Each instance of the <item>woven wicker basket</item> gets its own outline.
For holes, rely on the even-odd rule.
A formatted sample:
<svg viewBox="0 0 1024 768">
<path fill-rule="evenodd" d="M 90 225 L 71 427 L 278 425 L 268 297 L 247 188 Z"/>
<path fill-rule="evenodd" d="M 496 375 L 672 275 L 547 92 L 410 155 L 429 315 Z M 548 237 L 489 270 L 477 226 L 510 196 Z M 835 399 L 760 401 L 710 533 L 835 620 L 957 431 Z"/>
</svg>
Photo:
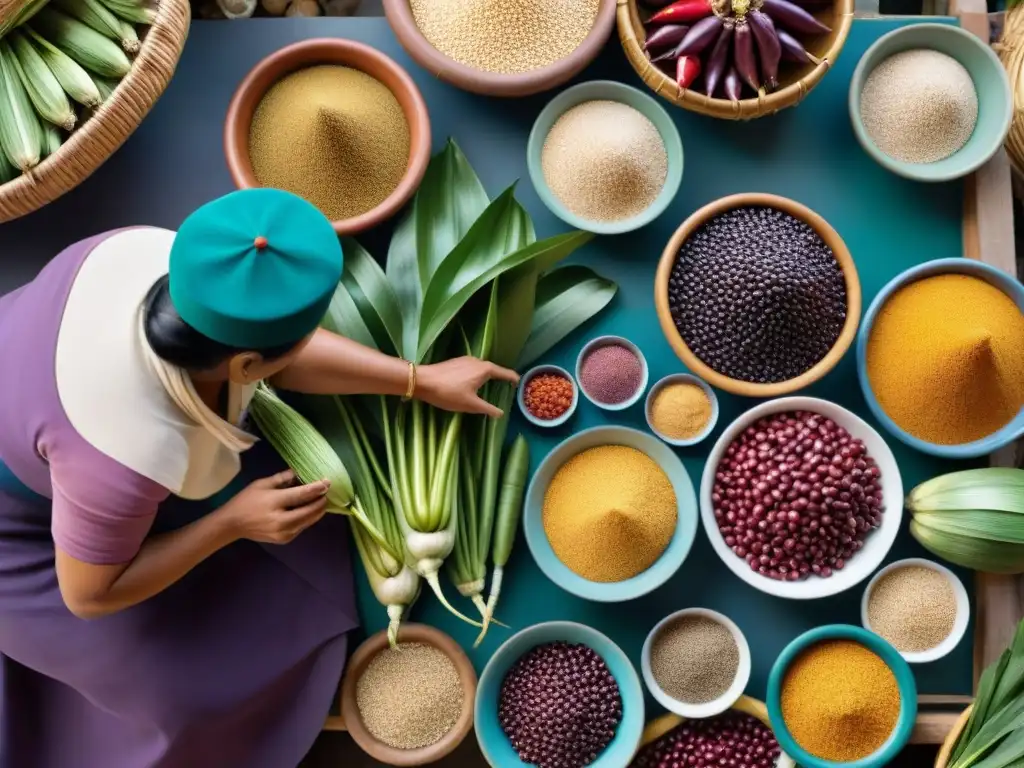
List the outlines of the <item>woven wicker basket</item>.
<svg viewBox="0 0 1024 768">
<path fill-rule="evenodd" d="M 173 75 L 187 36 L 190 19 L 189 0 L 159 0 L 156 22 L 146 30 L 131 70 L 101 107 L 75 130 L 61 148 L 28 173 L 0 186 L 0 223 L 12 220 L 38 209 L 74 188 L 92 174 L 134 131 L 162 93 Z M 0 21 L 22 5 L 25 0 L 0 0 Z"/>
<path fill-rule="evenodd" d="M 630 63 L 646 84 L 656 93 L 672 103 L 698 113 L 722 119 L 747 120 L 771 114 L 798 103 L 819 83 L 838 56 L 846 40 L 853 21 L 854 0 L 837 0 L 831 9 L 815 14 L 818 19 L 831 27 L 832 32 L 807 43 L 807 50 L 820 60 L 820 64 L 801 66 L 785 65 L 780 72 L 780 89 L 761 97 L 744 99 L 736 102 L 727 99 L 709 98 L 694 90 L 680 89 L 674 80 L 649 61 L 642 48 L 646 35 L 642 20 L 647 14 L 642 15 L 636 0 L 617 0 L 617 23 L 620 40 Z"/>
<path fill-rule="evenodd" d="M 1013 115 L 1009 132 L 1005 145 L 1008 155 L 1017 174 L 1024 174 L 1024 6 L 1013 3 L 1005 15 L 1003 34 L 1000 42 L 994 46 L 1009 75 L 1013 97 Z"/>
</svg>

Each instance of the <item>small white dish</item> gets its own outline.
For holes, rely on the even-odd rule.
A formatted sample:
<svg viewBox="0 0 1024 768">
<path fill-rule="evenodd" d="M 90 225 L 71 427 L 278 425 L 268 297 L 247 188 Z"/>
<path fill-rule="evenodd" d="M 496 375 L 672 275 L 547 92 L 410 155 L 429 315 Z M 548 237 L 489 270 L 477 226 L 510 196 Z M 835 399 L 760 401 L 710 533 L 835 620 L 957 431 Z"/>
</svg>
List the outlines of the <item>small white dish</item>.
<svg viewBox="0 0 1024 768">
<path fill-rule="evenodd" d="M 642 675 L 648 689 L 657 702 L 670 712 L 688 719 L 701 719 L 715 716 L 731 708 L 742 696 L 751 676 L 751 655 L 749 646 L 743 633 L 731 619 L 713 610 L 701 608 L 688 608 L 673 613 L 661 620 L 649 633 L 643 646 L 641 660 Z M 680 701 L 667 694 L 656 681 L 651 665 L 651 655 L 653 644 L 657 637 L 668 625 L 685 617 L 704 617 L 720 623 L 730 631 L 736 643 L 739 654 L 739 664 L 735 678 L 729 688 L 718 699 L 702 704 L 693 704 Z"/>
<path fill-rule="evenodd" d="M 970 603 L 968 594 L 962 582 L 951 570 L 936 562 L 921 558 L 909 558 L 894 562 L 883 568 L 871 579 L 864 591 L 861 603 L 861 619 L 863 627 L 869 631 L 873 631 L 869 621 L 869 605 L 871 592 L 880 580 L 888 574 L 901 568 L 914 566 L 928 568 L 938 572 L 948 579 L 954 592 L 956 604 L 956 615 L 951 632 L 940 644 L 928 650 L 917 652 L 909 652 L 899 651 L 901 656 L 909 663 L 916 664 L 933 662 L 946 656 L 956 648 L 966 634 L 970 616 Z"/>
<path fill-rule="evenodd" d="M 605 335 L 594 338 L 583 347 L 578 355 L 575 370 L 575 376 L 578 387 L 585 397 L 589 401 L 599 408 L 610 411 L 620 411 L 629 408 L 641 399 L 648 385 L 649 371 L 645 357 L 639 348 L 632 342 L 623 337 L 611 335 Z M 640 362 L 641 368 L 641 380 L 635 393 L 625 401 L 618 403 L 605 403 L 594 398 L 587 391 L 581 375 L 583 362 L 591 352 L 601 347 L 613 345 L 622 346 L 634 354 Z"/>
<path fill-rule="evenodd" d="M 655 435 L 668 444 L 677 447 L 684 447 L 696 445 L 706 438 L 717 424 L 719 413 L 719 406 L 717 396 L 711 387 L 704 381 L 693 374 L 681 374 L 666 375 L 652 386 L 647 395 L 645 403 L 645 415 L 649 428 Z M 703 430 L 692 438 L 682 439 L 671 438 L 659 431 L 654 424 L 651 417 L 651 410 L 656 397 L 663 388 L 672 384 L 693 384 L 701 388 L 709 399 L 711 407 L 711 414 L 707 423 Z"/>
<path fill-rule="evenodd" d="M 558 426 L 565 423 L 575 412 L 578 404 L 580 386 L 569 372 L 559 366 L 547 364 L 543 364 L 534 367 L 527 371 L 521 378 L 517 393 L 517 400 L 521 413 L 533 425 L 546 428 Z M 568 380 L 572 386 L 573 392 L 570 406 L 562 415 L 554 419 L 547 420 L 539 418 L 531 413 L 524 400 L 526 388 L 530 381 L 538 375 L 551 374 L 561 376 Z"/>
<path fill-rule="evenodd" d="M 743 413 L 724 430 L 712 447 L 702 475 L 699 499 L 702 524 L 715 552 L 732 572 L 746 583 L 767 594 L 782 598 L 802 600 L 823 598 L 838 594 L 863 582 L 881 565 L 897 538 L 903 517 L 904 495 L 900 470 L 892 451 L 879 433 L 860 417 L 839 405 L 822 399 L 798 396 L 779 398 L 765 402 Z M 729 445 L 749 426 L 765 416 L 793 411 L 807 411 L 819 414 L 845 428 L 853 437 L 861 440 L 880 470 L 884 512 L 880 526 L 866 537 L 863 548 L 850 559 L 842 570 L 836 571 L 828 578 L 813 576 L 797 581 L 779 581 L 757 573 L 727 545 L 715 519 L 711 496 L 717 469 Z"/>
</svg>

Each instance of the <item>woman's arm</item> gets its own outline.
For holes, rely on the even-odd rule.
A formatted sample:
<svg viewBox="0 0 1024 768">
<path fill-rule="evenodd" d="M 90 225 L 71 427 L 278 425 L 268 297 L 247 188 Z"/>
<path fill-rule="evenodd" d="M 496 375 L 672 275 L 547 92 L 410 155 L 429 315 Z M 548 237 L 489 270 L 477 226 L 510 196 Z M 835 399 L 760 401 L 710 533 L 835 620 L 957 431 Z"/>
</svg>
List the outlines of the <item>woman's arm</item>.
<svg viewBox="0 0 1024 768">
<path fill-rule="evenodd" d="M 406 395 L 410 381 L 410 370 L 407 362 L 319 328 L 293 362 L 273 379 L 273 384 L 279 388 L 310 394 L 363 394 Z M 416 366 L 414 397 L 442 409 L 500 416 L 502 411 L 478 397 L 479 388 L 491 378 L 515 383 L 519 380 L 515 372 L 476 358 L 462 357 L 432 365 Z"/>
</svg>

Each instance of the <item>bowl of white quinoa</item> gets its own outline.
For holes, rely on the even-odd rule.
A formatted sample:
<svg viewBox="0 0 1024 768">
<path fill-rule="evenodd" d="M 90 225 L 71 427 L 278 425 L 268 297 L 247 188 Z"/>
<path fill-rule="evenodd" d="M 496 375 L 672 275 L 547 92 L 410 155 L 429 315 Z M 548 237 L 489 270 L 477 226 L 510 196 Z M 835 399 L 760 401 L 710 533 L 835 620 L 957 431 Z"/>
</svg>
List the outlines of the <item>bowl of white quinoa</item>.
<svg viewBox="0 0 1024 768">
<path fill-rule="evenodd" d="M 609 38 L 614 25 L 616 0 L 383 0 L 385 15 L 399 42 L 413 60 L 438 78 L 464 90 L 490 96 L 521 97 L 549 90 L 568 81 L 582 70 L 595 58 Z"/>
<path fill-rule="evenodd" d="M 855 69 L 849 92 L 849 110 L 854 132 L 865 151 L 885 169 L 912 180 L 931 182 L 947 181 L 967 176 L 989 160 L 1003 144 L 1010 128 L 1013 106 L 1008 75 L 995 53 L 980 39 L 957 26 L 937 23 L 924 23 L 901 27 L 881 37 L 866 51 Z"/>
</svg>

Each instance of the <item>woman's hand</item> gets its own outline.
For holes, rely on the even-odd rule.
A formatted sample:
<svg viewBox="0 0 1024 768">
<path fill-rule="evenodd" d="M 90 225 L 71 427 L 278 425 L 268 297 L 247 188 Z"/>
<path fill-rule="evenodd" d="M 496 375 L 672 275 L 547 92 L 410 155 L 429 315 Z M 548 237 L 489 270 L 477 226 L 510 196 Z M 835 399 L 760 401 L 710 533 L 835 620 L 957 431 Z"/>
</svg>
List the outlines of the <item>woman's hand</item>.
<svg viewBox="0 0 1024 768">
<path fill-rule="evenodd" d="M 468 356 L 464 356 L 435 364 L 419 366 L 414 397 L 431 405 L 451 411 L 481 414 L 497 419 L 503 415 L 500 409 L 481 398 L 478 393 L 481 387 L 491 379 L 517 384 L 520 377 L 515 372 L 492 363 Z"/>
<path fill-rule="evenodd" d="M 304 530 L 320 520 L 326 512 L 328 481 L 324 480 L 301 486 L 294 486 L 295 474 L 289 470 L 279 474 L 253 482 L 217 510 L 234 538 L 250 540 L 263 543 L 284 544 L 291 542 Z"/>
</svg>

